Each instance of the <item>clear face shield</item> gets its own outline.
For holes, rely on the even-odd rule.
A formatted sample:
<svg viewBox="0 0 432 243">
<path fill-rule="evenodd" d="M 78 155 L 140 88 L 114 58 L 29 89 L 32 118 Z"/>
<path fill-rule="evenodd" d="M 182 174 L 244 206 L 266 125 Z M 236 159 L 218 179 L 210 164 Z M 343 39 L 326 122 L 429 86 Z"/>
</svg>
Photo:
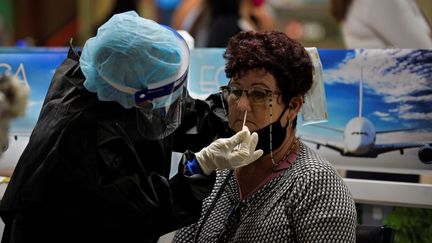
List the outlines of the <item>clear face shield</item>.
<svg viewBox="0 0 432 243">
<path fill-rule="evenodd" d="M 147 85 L 147 89 L 142 90 L 135 92 L 134 96 L 135 100 L 135 106 L 137 113 L 137 121 L 138 131 L 141 136 L 147 139 L 156 140 L 161 139 L 168 136 L 176 130 L 180 124 L 182 120 L 186 96 L 187 98 L 187 79 L 190 55 L 189 48 L 185 40 L 174 30 L 166 26 L 163 26 L 177 35 L 177 40 L 181 49 L 181 55 L 182 60 L 179 70 L 176 75 L 165 80 Z"/>
<path fill-rule="evenodd" d="M 161 139 L 169 135 L 176 130 L 182 121 L 183 111 L 187 94 L 187 71 L 182 77 L 173 83 L 158 88 L 140 91 L 135 94 L 137 118 L 137 126 L 139 135 L 147 139 L 154 140 Z"/>
</svg>

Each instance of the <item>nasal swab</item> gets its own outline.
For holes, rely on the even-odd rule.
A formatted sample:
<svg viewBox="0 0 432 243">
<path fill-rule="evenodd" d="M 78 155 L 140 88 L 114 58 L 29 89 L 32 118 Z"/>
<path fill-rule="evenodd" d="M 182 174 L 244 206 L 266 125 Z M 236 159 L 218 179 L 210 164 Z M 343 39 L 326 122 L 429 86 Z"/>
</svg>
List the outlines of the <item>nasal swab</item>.
<svg viewBox="0 0 432 243">
<path fill-rule="evenodd" d="M 242 130 L 245 125 L 246 120 L 247 116 L 247 111 L 246 109 L 244 116 L 243 124 L 242 125 Z"/>
<path fill-rule="evenodd" d="M 241 130 L 242 128 L 243 130 L 244 125 L 245 126 L 247 115 L 247 111 L 246 109 L 243 122 Z M 238 144 L 236 148 L 236 150 L 239 150 L 241 146 L 241 144 Z"/>
</svg>

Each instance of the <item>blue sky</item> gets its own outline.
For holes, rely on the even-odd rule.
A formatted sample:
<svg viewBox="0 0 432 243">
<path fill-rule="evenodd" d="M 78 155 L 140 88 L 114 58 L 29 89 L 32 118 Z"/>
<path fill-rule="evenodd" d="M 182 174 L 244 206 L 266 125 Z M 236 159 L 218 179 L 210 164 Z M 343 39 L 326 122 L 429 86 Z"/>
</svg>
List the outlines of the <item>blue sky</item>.
<svg viewBox="0 0 432 243">
<path fill-rule="evenodd" d="M 432 65 L 432 51 L 406 50 L 388 50 L 320 50 L 320 56 L 323 63 L 325 84 L 330 119 L 329 124 L 341 125 L 346 120 L 358 113 L 359 82 L 361 75 L 361 69 L 363 69 L 363 115 L 372 121 L 378 130 L 385 130 L 411 127 L 432 129 Z"/>
</svg>

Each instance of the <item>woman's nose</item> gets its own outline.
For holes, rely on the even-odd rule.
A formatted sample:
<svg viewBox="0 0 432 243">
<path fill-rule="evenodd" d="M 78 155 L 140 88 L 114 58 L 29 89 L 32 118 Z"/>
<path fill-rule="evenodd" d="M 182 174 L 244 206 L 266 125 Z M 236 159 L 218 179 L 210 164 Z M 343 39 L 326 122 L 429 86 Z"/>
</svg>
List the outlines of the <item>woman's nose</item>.
<svg viewBox="0 0 432 243">
<path fill-rule="evenodd" d="M 251 109 L 249 98 L 247 96 L 246 92 L 243 92 L 238 101 L 237 102 L 237 107 L 239 111 L 246 111 L 246 110 L 250 111 Z"/>
</svg>

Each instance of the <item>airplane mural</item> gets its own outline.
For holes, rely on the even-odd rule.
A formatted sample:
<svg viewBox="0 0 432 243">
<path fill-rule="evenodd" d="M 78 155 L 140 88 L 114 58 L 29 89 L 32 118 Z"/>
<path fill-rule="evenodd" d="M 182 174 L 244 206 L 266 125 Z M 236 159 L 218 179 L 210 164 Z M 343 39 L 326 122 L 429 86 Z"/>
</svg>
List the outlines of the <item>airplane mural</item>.
<svg viewBox="0 0 432 243">
<path fill-rule="evenodd" d="M 418 154 L 419 160 L 424 163 L 428 164 L 432 163 L 432 148 L 430 144 L 432 142 L 417 142 L 413 141 L 409 142 L 389 143 L 376 143 L 376 136 L 380 134 L 417 130 L 415 129 L 400 129 L 381 131 L 377 131 L 373 123 L 362 115 L 363 111 L 363 68 L 360 68 L 361 72 L 359 87 L 359 112 L 358 116 L 351 119 L 346 125 L 344 129 L 335 128 L 322 125 L 313 125 L 322 128 L 338 132 L 343 134 L 343 140 L 332 140 L 303 137 L 302 140 L 316 144 L 318 150 L 322 145 L 338 152 L 343 156 L 371 158 L 375 158 L 380 154 L 397 150 L 400 151 L 400 154 L 404 154 L 404 149 L 419 147 Z"/>
<path fill-rule="evenodd" d="M 328 114 L 328 122 L 314 125 L 302 126 L 301 116 L 297 128 L 297 134 L 313 149 L 319 148 L 321 154 L 334 164 L 336 168 L 353 168 L 386 171 L 396 171 L 407 173 L 416 172 L 432 172 L 431 162 L 432 120 L 432 50 L 365 49 L 343 50 L 317 49 L 322 63 Z M 56 69 L 66 57 L 67 48 L 52 49 L 10 50 L 0 48 L 0 72 L 8 71 L 14 74 L 31 88 L 27 115 L 14 121 L 11 126 L 9 148 L 0 158 L 0 168 L 11 167 L 15 165 L 28 142 L 29 137 L 39 115 L 48 86 Z M 224 74 L 224 61 L 222 57 L 223 49 L 194 49 L 191 53 L 191 61 L 187 87 L 192 97 L 204 99 L 211 93 L 217 92 L 220 86 L 228 82 Z M 361 90 L 361 103 L 359 95 L 359 83 L 362 79 Z"/>
<path fill-rule="evenodd" d="M 405 173 L 431 173 L 432 151 L 431 145 L 432 139 L 432 68 L 432 50 L 394 49 L 356 49 L 354 50 L 320 50 L 319 54 L 323 64 L 324 79 L 328 112 L 329 117 L 328 122 L 309 126 L 298 126 L 297 132 L 307 144 L 316 149 L 338 168 L 367 171 Z"/>
</svg>

